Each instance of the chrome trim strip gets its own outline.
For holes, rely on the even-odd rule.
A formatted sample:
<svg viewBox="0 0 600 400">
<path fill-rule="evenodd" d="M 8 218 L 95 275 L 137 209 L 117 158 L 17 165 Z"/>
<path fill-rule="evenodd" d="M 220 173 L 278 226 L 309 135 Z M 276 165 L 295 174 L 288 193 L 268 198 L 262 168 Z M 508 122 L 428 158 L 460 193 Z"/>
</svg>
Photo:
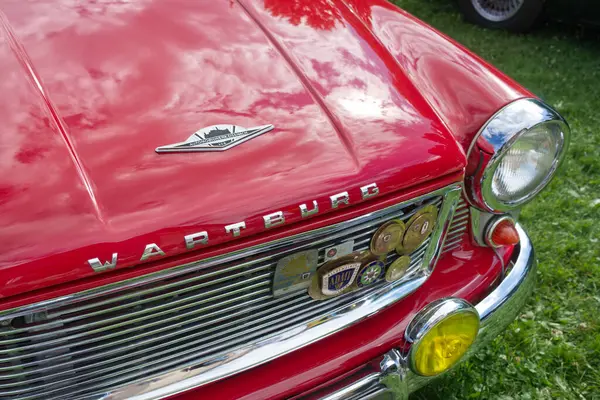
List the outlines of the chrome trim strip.
<svg viewBox="0 0 600 400">
<path fill-rule="evenodd" d="M 483 321 L 489 318 L 512 298 L 516 291 L 520 289 L 526 279 L 535 279 L 535 255 L 533 247 L 526 233 L 523 229 L 521 225 L 517 223 L 516 227 L 520 238 L 520 242 L 518 252 L 518 256 L 513 262 L 513 267 L 499 286 L 491 293 L 479 303 L 475 307 Z"/>
<path fill-rule="evenodd" d="M 358 396 L 362 395 L 365 391 L 374 388 L 379 382 L 382 373 L 372 373 L 341 389 L 331 394 L 321 398 L 321 400 L 345 400 L 353 396 Z"/>
<path fill-rule="evenodd" d="M 437 225 L 431 235 L 430 239 L 433 245 L 426 248 L 423 261 L 428 271 L 428 275 L 432 273 L 434 267 L 442 252 L 446 236 L 451 225 L 454 213 L 457 207 L 462 189 L 462 185 L 460 188 L 448 190 L 444 195 L 444 199 L 438 215 L 438 221 L 442 221 L 443 225 Z"/>
</svg>

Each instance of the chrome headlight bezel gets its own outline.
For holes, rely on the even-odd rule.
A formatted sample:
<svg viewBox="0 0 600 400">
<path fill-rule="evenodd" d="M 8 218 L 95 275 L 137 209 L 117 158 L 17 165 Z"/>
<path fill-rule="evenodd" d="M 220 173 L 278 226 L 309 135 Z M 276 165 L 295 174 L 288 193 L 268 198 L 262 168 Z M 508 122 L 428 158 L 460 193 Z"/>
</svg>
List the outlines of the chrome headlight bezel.
<svg viewBox="0 0 600 400">
<path fill-rule="evenodd" d="M 471 144 L 467 155 L 472 171 L 468 171 L 465 187 L 467 196 L 472 205 L 484 211 L 495 213 L 501 213 L 510 211 L 520 207 L 535 197 L 540 191 L 544 189 L 554 176 L 558 168 L 564 159 L 570 138 L 570 129 L 567 123 L 555 110 L 538 99 L 527 98 L 517 100 L 505 106 L 490 118 L 482 127 Z M 524 134 L 537 127 L 543 127 L 552 124 L 559 132 L 561 141 L 554 159 L 546 175 L 531 192 L 524 196 L 510 201 L 504 201 L 496 197 L 492 191 L 492 184 L 495 173 L 504 157 L 511 148 Z"/>
</svg>

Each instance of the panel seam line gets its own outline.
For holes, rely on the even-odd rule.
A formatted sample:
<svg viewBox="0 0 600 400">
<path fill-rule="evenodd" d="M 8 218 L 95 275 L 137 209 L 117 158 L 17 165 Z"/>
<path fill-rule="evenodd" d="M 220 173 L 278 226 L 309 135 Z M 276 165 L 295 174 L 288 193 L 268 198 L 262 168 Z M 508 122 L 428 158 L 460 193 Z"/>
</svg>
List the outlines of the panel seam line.
<svg viewBox="0 0 600 400">
<path fill-rule="evenodd" d="M 315 88 L 311 85 L 307 76 L 299 68 L 281 44 L 277 40 L 250 10 L 246 6 L 242 0 L 235 0 L 259 28 L 294 72 L 302 84 L 327 117 L 347 151 L 351 157 L 356 168 L 361 166 L 353 146 L 342 130 L 338 123 L 334 114 L 325 103 L 320 95 L 316 92 Z"/>
<path fill-rule="evenodd" d="M 0 27 L 5 32 L 9 45 L 17 60 L 25 72 L 28 78 L 41 98 L 64 142 L 68 152 L 79 176 L 86 190 L 94 208 L 96 216 L 101 223 L 105 224 L 91 181 L 84 168 L 76 152 L 73 144 L 69 135 L 67 126 L 61 118 L 58 112 L 34 67 L 24 47 L 20 42 L 9 23 L 5 14 L 0 9 Z"/>
</svg>

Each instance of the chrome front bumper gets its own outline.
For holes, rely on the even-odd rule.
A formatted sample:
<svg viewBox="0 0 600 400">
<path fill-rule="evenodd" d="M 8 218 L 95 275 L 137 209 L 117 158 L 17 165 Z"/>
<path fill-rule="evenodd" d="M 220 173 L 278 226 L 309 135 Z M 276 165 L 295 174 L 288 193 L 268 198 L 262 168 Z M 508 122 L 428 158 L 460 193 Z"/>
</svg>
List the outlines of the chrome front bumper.
<svg viewBox="0 0 600 400">
<path fill-rule="evenodd" d="M 512 269 L 495 290 L 475 306 L 480 316 L 481 322 L 480 330 L 476 340 L 463 360 L 486 345 L 499 334 L 516 318 L 532 291 L 535 281 L 536 262 L 532 245 L 529 238 L 521 226 L 516 225 L 521 240 L 511 259 Z M 377 371 L 364 372 L 355 377 L 353 382 L 341 388 L 335 386 L 330 393 L 322 391 L 315 397 L 323 400 L 354 399 L 387 399 L 402 400 L 407 399 L 409 394 L 415 391 L 437 377 L 422 377 L 415 374 L 408 368 L 406 357 L 407 352 L 401 349 L 393 349 L 384 355 L 378 364 Z M 311 395 L 307 398 L 316 398 Z"/>
</svg>

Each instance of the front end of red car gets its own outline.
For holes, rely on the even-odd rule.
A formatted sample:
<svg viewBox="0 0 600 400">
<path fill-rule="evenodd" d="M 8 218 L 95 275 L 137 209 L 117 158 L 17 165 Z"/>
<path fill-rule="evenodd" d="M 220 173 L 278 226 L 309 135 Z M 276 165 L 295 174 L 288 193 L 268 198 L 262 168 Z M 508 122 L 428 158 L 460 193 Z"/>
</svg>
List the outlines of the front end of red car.
<svg viewBox="0 0 600 400">
<path fill-rule="evenodd" d="M 4 133 L 0 142 L 0 243 L 0 399 L 306 398 L 317 399 L 407 398 L 409 394 L 456 366 L 503 331 L 518 314 L 533 289 L 536 261 L 530 239 L 517 221 L 520 208 L 538 194 L 553 178 L 568 145 L 569 126 L 554 110 L 459 45 L 384 0 L 186 2 L 173 0 L 113 5 L 35 0 L 27 3 L 8 1 L 0 3 L 0 65 L 2 93 L 11 93 L 0 101 Z"/>
</svg>

